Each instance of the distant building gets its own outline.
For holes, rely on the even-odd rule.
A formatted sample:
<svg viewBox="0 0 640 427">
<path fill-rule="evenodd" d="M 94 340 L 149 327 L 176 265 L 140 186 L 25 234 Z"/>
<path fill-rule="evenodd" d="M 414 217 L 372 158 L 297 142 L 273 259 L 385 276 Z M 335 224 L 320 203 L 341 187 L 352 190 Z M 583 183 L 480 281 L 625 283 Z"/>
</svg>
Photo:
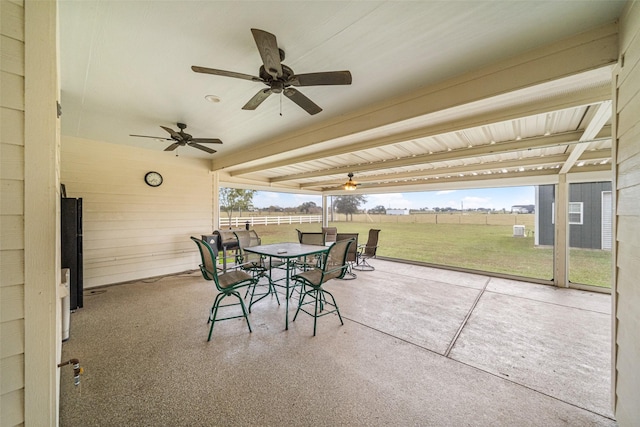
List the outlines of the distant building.
<svg viewBox="0 0 640 427">
<path fill-rule="evenodd" d="M 511 212 L 514 213 L 530 214 L 535 212 L 535 205 L 531 204 L 532 205 L 513 205 L 511 208 Z"/>
<path fill-rule="evenodd" d="M 409 215 L 409 209 L 387 209 L 386 212 L 387 215 Z"/>
</svg>

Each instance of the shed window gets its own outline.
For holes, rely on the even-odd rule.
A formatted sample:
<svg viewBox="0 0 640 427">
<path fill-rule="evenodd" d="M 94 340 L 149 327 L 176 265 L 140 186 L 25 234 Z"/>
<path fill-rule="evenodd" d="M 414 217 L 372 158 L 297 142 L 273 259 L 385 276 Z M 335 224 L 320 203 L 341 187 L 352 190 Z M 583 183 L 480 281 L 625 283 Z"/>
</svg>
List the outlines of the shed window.
<svg viewBox="0 0 640 427">
<path fill-rule="evenodd" d="M 569 202 L 569 224 L 583 224 L 583 202 Z"/>
<path fill-rule="evenodd" d="M 569 209 L 568 213 L 569 217 L 569 224 L 574 224 L 583 225 L 583 202 L 569 202 Z M 552 202 L 552 207 L 551 211 L 552 217 L 552 224 L 555 224 L 555 202 Z"/>
</svg>

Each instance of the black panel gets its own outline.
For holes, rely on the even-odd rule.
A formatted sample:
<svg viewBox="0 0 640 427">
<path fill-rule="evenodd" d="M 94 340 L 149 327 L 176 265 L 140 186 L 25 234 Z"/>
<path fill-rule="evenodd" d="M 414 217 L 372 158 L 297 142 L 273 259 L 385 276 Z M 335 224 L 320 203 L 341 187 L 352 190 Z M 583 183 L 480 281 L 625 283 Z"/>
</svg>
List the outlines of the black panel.
<svg viewBox="0 0 640 427">
<path fill-rule="evenodd" d="M 70 268 L 70 309 L 72 310 L 83 307 L 83 268 L 82 245 L 82 199 L 68 198 L 61 198 L 61 268 Z"/>
</svg>

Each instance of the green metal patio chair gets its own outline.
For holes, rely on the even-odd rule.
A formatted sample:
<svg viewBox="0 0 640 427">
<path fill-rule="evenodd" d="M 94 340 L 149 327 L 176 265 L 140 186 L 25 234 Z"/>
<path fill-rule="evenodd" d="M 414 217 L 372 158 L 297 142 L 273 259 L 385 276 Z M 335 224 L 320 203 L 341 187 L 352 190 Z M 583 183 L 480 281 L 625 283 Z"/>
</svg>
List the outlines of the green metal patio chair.
<svg viewBox="0 0 640 427">
<path fill-rule="evenodd" d="M 249 303 L 249 311 L 250 313 L 252 304 L 266 297 L 271 294 L 275 295 L 278 305 L 280 305 L 278 294 L 271 279 L 271 268 L 279 266 L 284 262 L 266 258 L 261 255 L 250 252 L 246 252 L 244 249 L 251 246 L 257 246 L 261 244 L 261 240 L 255 230 L 240 230 L 235 232 L 239 246 L 238 265 L 240 269 L 251 274 L 255 281 L 252 286 L 249 286 L 245 294 L 245 299 L 251 292 L 251 297 Z M 256 289 L 259 284 L 261 278 L 266 278 L 269 282 L 264 284 L 267 288 L 266 292 L 256 294 Z M 258 298 L 254 300 L 257 295 Z"/>
<path fill-rule="evenodd" d="M 248 317 L 248 313 L 242 298 L 238 290 L 246 286 L 251 286 L 256 281 L 251 275 L 244 271 L 239 270 L 229 271 L 222 274 L 218 274 L 216 258 L 217 254 L 208 243 L 195 237 L 190 237 L 197 245 L 201 255 L 202 263 L 199 267 L 205 280 L 214 281 L 216 287 L 219 292 L 212 305 L 207 323 L 211 323 L 210 329 L 207 341 L 210 341 L 215 322 L 218 321 L 244 317 L 250 332 L 252 332 Z M 221 318 L 217 318 L 219 307 L 230 307 L 236 305 L 240 305 L 242 309 L 242 314 L 225 317 Z M 226 304 L 221 304 L 223 299 L 229 296 L 233 296 L 237 298 L 239 302 Z"/>
<path fill-rule="evenodd" d="M 357 278 L 357 274 L 353 272 L 353 267 L 357 260 L 358 248 L 358 233 L 337 233 L 336 238 L 337 241 L 353 239 L 354 243 L 350 245 L 347 252 L 347 256 L 346 260 L 348 265 L 348 268 L 342 280 L 352 280 Z"/>
<path fill-rule="evenodd" d="M 310 270 L 294 275 L 292 279 L 302 286 L 301 295 L 296 313 L 293 319 L 295 321 L 300 310 L 310 315 L 314 318 L 314 330 L 313 335 L 316 335 L 316 327 L 318 318 L 329 314 L 336 313 L 340 320 L 341 324 L 344 324 L 334 297 L 330 292 L 322 287 L 328 280 L 344 277 L 348 269 L 348 265 L 346 260 L 349 246 L 355 243 L 353 239 L 336 241 L 323 256 L 321 267 Z M 314 305 L 313 311 L 306 309 L 307 305 Z M 327 311 L 325 308 L 327 306 L 333 307 Z M 308 296 L 312 300 L 305 302 Z M 330 296 L 330 300 L 326 298 Z"/>
<path fill-rule="evenodd" d="M 372 271 L 376 269 L 368 263 L 368 260 L 376 257 L 376 254 L 378 246 L 378 242 L 379 234 L 381 230 L 377 229 L 370 229 L 369 231 L 367 243 L 360 246 L 358 251 L 356 265 L 352 267 L 357 270 L 364 271 Z"/>
</svg>

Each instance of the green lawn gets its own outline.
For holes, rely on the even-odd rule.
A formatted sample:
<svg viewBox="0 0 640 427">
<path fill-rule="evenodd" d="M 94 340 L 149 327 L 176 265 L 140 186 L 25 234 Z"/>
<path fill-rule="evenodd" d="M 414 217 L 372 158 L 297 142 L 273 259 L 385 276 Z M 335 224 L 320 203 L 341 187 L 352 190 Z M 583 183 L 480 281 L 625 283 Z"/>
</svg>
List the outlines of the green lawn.
<svg viewBox="0 0 640 427">
<path fill-rule="evenodd" d="M 553 279 L 553 249 L 549 247 L 535 247 L 533 235 L 521 238 L 513 237 L 513 226 L 461 224 L 401 223 L 336 222 L 329 225 L 337 227 L 339 232 L 350 232 L 359 233 L 359 243 L 365 243 L 370 228 L 381 228 L 378 252 L 380 256 L 438 264 L 547 280 Z M 611 278 L 611 253 L 606 251 L 570 249 L 570 278 L 571 282 L 610 288 Z M 264 244 L 286 241 L 297 241 L 296 228 L 305 231 L 320 231 L 320 223 L 273 226 L 254 226 Z"/>
</svg>

